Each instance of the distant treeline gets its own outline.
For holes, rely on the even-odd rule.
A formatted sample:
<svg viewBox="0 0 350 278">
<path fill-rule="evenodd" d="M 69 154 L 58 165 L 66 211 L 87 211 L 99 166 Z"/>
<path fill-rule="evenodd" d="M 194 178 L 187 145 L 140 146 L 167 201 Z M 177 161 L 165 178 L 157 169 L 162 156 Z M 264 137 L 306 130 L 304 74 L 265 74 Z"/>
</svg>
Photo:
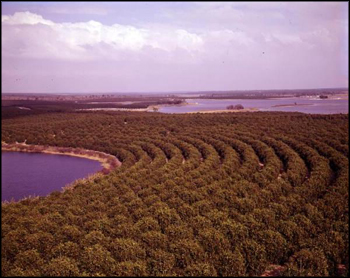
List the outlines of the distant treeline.
<svg viewBox="0 0 350 278">
<path fill-rule="evenodd" d="M 184 99 L 180 98 L 129 98 L 126 100 L 129 102 L 136 101 L 133 103 L 116 103 L 119 102 L 126 101 L 125 99 L 117 99 L 101 99 L 98 101 L 94 100 L 95 103 L 87 103 L 93 101 L 89 100 L 88 102 L 83 101 L 79 102 L 75 101 L 60 101 L 38 100 L 2 100 L 2 109 L 1 113 L 2 119 L 7 119 L 20 116 L 59 112 L 74 112 L 79 109 L 108 108 L 120 108 L 133 109 L 148 108 L 149 106 L 160 105 L 178 105 L 184 103 Z"/>
<path fill-rule="evenodd" d="M 209 99 L 264 99 L 280 97 L 290 97 L 313 96 L 317 96 L 321 94 L 324 95 L 332 95 L 342 93 L 348 93 L 348 89 L 340 88 L 342 89 L 320 89 L 298 90 L 268 90 L 246 91 L 214 92 L 209 92 L 201 93 L 198 98 Z"/>
</svg>

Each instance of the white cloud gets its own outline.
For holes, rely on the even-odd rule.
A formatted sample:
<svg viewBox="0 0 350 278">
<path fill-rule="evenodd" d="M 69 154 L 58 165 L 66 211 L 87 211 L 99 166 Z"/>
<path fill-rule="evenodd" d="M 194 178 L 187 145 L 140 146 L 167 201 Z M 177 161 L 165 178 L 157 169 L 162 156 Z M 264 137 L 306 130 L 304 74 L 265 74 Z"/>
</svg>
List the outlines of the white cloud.
<svg viewBox="0 0 350 278">
<path fill-rule="evenodd" d="M 178 45 L 178 47 L 188 49 L 186 50 L 196 49 L 202 45 L 203 43 L 203 39 L 199 36 L 195 34 L 192 34 L 185 30 L 179 29 L 181 30 L 176 30 Z"/>
<path fill-rule="evenodd" d="M 246 33 L 241 31 L 234 31 L 226 29 L 223 30 L 208 32 L 207 38 L 208 40 L 212 40 L 216 42 L 223 43 L 230 43 L 237 44 L 245 46 L 248 46 L 254 44 L 254 40 Z"/>
<path fill-rule="evenodd" d="M 174 60 L 185 61 L 190 57 L 197 55 L 196 61 L 204 60 L 211 56 L 213 61 L 233 46 L 235 53 L 242 55 L 262 46 L 267 47 L 291 47 L 300 46 L 309 49 L 321 44 L 331 44 L 334 39 L 326 27 L 316 28 L 303 32 L 284 32 L 287 30 L 273 28 L 269 30 L 262 28 L 260 32 L 255 29 L 241 28 L 243 22 L 256 20 L 260 22 L 262 16 L 254 17 L 255 11 L 243 12 L 245 6 L 219 5 L 215 4 L 209 15 L 228 14 L 234 11 L 236 24 L 230 28 L 203 29 L 197 32 L 166 25 L 151 25 L 144 28 L 121 24 L 105 25 L 94 20 L 72 23 L 68 22 L 58 23 L 45 19 L 40 15 L 28 12 L 17 12 L 13 15 L 2 15 L 3 32 L 2 36 L 4 43 L 5 55 L 36 58 L 88 60 L 101 59 L 139 59 L 146 57 L 156 59 Z M 209 6 L 205 6 L 205 11 L 210 10 Z M 153 55 L 145 54 L 146 50 Z M 263 5 L 264 9 L 270 7 Z M 237 7 L 242 9 L 237 12 Z M 273 9 L 270 13 L 276 13 Z M 151 52 L 151 48 L 157 50 Z"/>
<path fill-rule="evenodd" d="M 57 23 L 44 19 L 42 16 L 28 12 L 20 12 L 10 16 L 2 16 L 3 32 L 3 38 L 7 46 L 20 44 L 27 49 L 21 51 L 18 47 L 6 47 L 7 51 L 6 53 L 10 52 L 14 55 L 23 55 L 27 57 L 44 57 L 72 59 L 88 59 L 99 58 L 103 54 L 101 51 L 101 45 L 107 46 L 111 52 L 104 54 L 110 58 L 121 58 L 119 51 L 140 52 L 146 47 L 151 47 L 167 51 L 173 51 L 178 48 L 183 49 L 189 52 L 198 50 L 203 45 L 203 39 L 199 35 L 180 29 L 169 28 L 164 30 L 137 28 L 133 26 L 116 24 L 108 26 L 96 21 L 72 23 L 67 22 L 61 23 Z M 60 48 L 57 49 L 58 44 Z"/>
<path fill-rule="evenodd" d="M 28 25 L 42 24 L 47 25 L 54 25 L 54 23 L 53 22 L 49 20 L 45 20 L 41 15 L 33 14 L 35 13 L 25 12 L 17 12 L 12 16 L 2 15 L 2 23 L 6 25 L 8 24 L 11 25 L 19 25 L 23 24 Z"/>
<path fill-rule="evenodd" d="M 108 25 L 92 20 L 85 22 L 66 22 L 58 23 L 45 19 L 40 15 L 28 12 L 17 12 L 13 15 L 2 15 L 3 30 L 2 34 L 4 55 L 14 57 L 79 60 L 128 60 L 139 61 L 143 59 L 148 61 L 153 60 L 169 63 L 191 63 L 205 61 L 214 61 L 222 58 L 241 61 L 244 57 L 248 62 L 254 53 L 261 53 L 263 49 L 275 52 L 286 53 L 296 48 L 305 50 L 318 48 L 324 49 L 336 41 L 337 35 L 332 35 L 329 29 L 324 26 L 301 32 L 288 32 L 284 29 L 273 28 L 270 30 L 263 28 L 259 31 L 253 28 L 242 28 L 240 23 L 248 20 L 260 22 L 262 16 L 254 17 L 255 11 L 245 14 L 243 10 L 237 11 L 235 6 L 220 6 L 213 5 L 214 9 L 210 14 L 212 16 L 222 12 L 225 16 L 234 11 L 236 23 L 230 28 L 201 29 L 196 32 L 185 29 L 167 25 L 151 25 L 140 27 L 118 24 Z M 204 6 L 207 11 L 209 6 Z M 269 6 L 263 6 L 265 10 Z M 275 13 L 274 9 L 269 13 Z"/>
<path fill-rule="evenodd" d="M 13 76 L 20 76 L 32 81 L 32 89 L 41 87 L 42 91 L 49 90 L 54 83 L 42 81 L 42 76 L 53 76 L 61 91 L 122 90 L 147 90 L 196 89 L 281 88 L 321 87 L 330 84 L 344 84 L 343 79 L 348 77 L 348 15 L 342 15 L 344 5 L 276 3 L 213 3 L 197 3 L 181 8 L 182 3 L 176 8 L 158 9 L 160 16 L 150 18 L 150 9 L 134 13 L 134 6 L 125 9 L 131 17 L 124 17 L 122 21 L 119 16 L 101 17 L 86 16 L 70 17 L 59 17 L 38 9 L 36 13 L 22 12 L 2 16 L 2 58 L 7 62 L 3 65 L 4 79 L 7 83 L 6 87 L 14 91 L 29 90 L 27 84 L 20 87 L 20 82 L 15 82 Z M 80 18 L 81 22 L 68 22 L 63 18 Z M 55 17 L 59 22 L 50 21 Z M 114 24 L 114 20 L 120 20 L 118 24 Z"/>
</svg>

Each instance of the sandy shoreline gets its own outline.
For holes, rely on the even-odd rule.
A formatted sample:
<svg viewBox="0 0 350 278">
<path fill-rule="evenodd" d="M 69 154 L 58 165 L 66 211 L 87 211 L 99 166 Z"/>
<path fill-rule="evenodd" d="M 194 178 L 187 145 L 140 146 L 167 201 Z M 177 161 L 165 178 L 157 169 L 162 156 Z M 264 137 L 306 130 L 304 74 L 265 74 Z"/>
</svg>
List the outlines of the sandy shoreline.
<svg viewBox="0 0 350 278">
<path fill-rule="evenodd" d="M 18 151 L 23 152 L 42 153 L 60 155 L 65 155 L 84 158 L 99 161 L 103 169 L 100 171 L 106 173 L 115 168 L 120 166 L 121 162 L 114 156 L 106 153 L 95 151 L 78 148 L 61 147 L 57 147 L 37 145 L 29 145 L 25 143 L 12 143 L 8 144 L 4 142 L 1 143 L 2 151 Z"/>
<path fill-rule="evenodd" d="M 60 155 L 65 155 L 84 158 L 86 159 L 95 160 L 100 162 L 103 169 L 88 176 L 87 177 L 78 179 L 62 187 L 63 192 L 67 190 L 73 189 L 76 185 L 83 182 L 84 183 L 90 180 L 92 180 L 101 175 L 107 174 L 113 169 L 117 167 L 121 166 L 121 162 L 114 156 L 106 153 L 95 151 L 78 148 L 60 147 L 56 147 L 37 145 L 29 145 L 25 143 L 12 143 L 8 144 L 4 142 L 1 143 L 2 151 L 12 151 L 23 152 L 40 153 Z M 26 199 L 35 199 L 40 196 L 28 196 L 16 201 L 2 201 L 1 203 L 2 207 L 14 202 L 19 202 Z"/>
</svg>

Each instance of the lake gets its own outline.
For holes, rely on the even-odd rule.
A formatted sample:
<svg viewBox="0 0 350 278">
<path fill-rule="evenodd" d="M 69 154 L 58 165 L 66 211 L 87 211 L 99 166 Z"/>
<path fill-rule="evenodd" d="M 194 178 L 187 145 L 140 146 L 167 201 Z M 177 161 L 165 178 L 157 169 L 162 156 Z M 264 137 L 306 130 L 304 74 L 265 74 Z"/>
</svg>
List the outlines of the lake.
<svg viewBox="0 0 350 278">
<path fill-rule="evenodd" d="M 14 199 L 16 201 L 29 196 L 46 196 L 54 191 L 61 191 L 64 186 L 80 178 L 83 178 L 102 169 L 100 162 L 93 160 L 77 157 L 62 155 L 56 155 L 40 153 L 12 152 L 2 152 L 1 177 L 2 201 Z"/>
<path fill-rule="evenodd" d="M 348 113 L 349 108 L 348 99 L 327 99 L 313 98 L 291 97 L 292 98 L 266 99 L 224 99 L 220 100 L 216 99 L 185 99 L 190 105 L 178 106 L 168 106 L 160 107 L 158 111 L 165 113 L 183 113 L 200 111 L 211 110 L 225 110 L 228 105 L 242 104 L 246 108 L 256 108 L 260 111 L 275 111 L 300 112 L 314 114 L 325 114 Z M 277 106 L 279 105 L 289 105 L 287 106 Z"/>
</svg>

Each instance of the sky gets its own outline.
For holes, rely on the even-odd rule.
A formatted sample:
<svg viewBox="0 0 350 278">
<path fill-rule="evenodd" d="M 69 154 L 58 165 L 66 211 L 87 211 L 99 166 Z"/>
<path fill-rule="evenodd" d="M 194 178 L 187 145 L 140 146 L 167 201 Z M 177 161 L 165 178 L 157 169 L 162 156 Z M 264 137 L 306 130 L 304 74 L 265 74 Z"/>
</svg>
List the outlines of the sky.
<svg viewBox="0 0 350 278">
<path fill-rule="evenodd" d="M 293 89 L 348 87 L 349 33 L 348 2 L 2 2 L 2 52 L 2 92 L 66 93 L 127 92 L 163 92 L 198 91 Z"/>
</svg>

